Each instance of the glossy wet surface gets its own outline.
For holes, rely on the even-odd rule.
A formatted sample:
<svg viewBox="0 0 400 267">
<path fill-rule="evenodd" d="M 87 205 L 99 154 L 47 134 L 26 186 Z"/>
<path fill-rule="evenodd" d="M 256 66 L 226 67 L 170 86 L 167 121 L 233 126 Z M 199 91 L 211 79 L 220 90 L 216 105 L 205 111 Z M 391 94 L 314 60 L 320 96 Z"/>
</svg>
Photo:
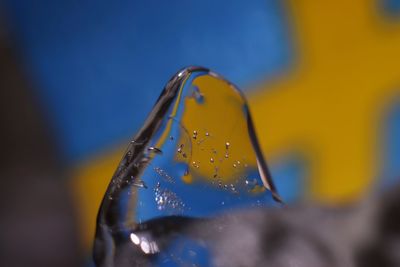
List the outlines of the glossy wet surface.
<svg viewBox="0 0 400 267">
<path fill-rule="evenodd" d="M 204 218 L 238 209 L 275 205 L 279 199 L 259 147 L 245 98 L 237 88 L 217 75 L 204 68 L 188 68 L 175 75 L 165 88 L 144 125 L 132 140 L 121 162 L 110 183 L 99 211 L 95 247 L 95 258 L 99 266 L 112 266 L 120 255 L 119 251 L 128 241 L 137 251 L 129 254 L 152 254 L 151 262 L 158 266 L 164 261 L 176 264 L 167 266 L 181 266 L 178 258 L 187 256 L 183 251 L 173 256 L 173 245 L 162 248 L 157 242 L 154 234 L 143 234 L 143 227 L 152 228 L 159 236 L 165 234 L 165 222 L 179 233 L 180 225 L 190 218 Z M 199 261 L 205 260 L 211 255 L 201 254 Z M 159 223 L 148 225 L 149 220 L 155 220 Z"/>
</svg>

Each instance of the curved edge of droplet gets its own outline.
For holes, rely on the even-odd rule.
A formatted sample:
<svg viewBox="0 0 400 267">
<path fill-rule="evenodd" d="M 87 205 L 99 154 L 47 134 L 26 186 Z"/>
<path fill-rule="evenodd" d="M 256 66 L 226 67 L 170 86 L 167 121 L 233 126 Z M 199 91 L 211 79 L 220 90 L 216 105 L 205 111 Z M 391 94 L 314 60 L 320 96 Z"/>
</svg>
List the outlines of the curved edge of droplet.
<svg viewBox="0 0 400 267">
<path fill-rule="evenodd" d="M 248 131 L 251 137 L 252 144 L 257 156 L 260 160 L 257 159 L 257 164 L 259 169 L 261 169 L 260 174 L 262 179 L 265 184 L 266 182 L 265 186 L 269 188 L 271 192 L 273 199 L 279 203 L 284 204 L 284 202 L 279 194 L 273 181 L 273 179 L 267 164 L 260 147 L 255 130 L 253 120 L 252 120 L 249 108 L 248 109 L 248 105 L 247 108 Z"/>
</svg>

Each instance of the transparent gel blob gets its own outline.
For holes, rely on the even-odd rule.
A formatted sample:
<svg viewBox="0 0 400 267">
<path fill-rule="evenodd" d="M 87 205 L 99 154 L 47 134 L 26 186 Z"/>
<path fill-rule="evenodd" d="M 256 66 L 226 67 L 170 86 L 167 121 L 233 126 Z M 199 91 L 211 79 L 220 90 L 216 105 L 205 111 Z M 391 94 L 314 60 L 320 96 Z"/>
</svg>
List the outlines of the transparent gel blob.
<svg viewBox="0 0 400 267">
<path fill-rule="evenodd" d="M 183 266 L 210 265 L 210 254 L 203 242 L 195 241 L 181 233 L 182 228 L 193 220 L 199 220 L 235 210 L 274 205 L 280 201 L 259 146 L 245 97 L 235 86 L 207 69 L 199 67 L 190 67 L 181 71 L 170 80 L 164 89 L 143 126 L 130 143 L 109 185 L 98 214 L 96 236 L 94 247 L 94 257 L 97 266 Z M 186 244 L 184 250 L 180 244 Z"/>
</svg>

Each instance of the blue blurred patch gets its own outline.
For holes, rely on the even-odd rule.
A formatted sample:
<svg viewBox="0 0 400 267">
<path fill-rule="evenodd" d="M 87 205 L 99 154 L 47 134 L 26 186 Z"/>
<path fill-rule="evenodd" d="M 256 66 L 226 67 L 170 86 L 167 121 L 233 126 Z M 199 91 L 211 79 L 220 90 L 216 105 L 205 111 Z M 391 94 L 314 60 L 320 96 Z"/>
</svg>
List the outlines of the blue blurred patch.
<svg viewBox="0 0 400 267">
<path fill-rule="evenodd" d="M 384 129 L 384 152 L 385 152 L 383 160 L 383 182 L 384 186 L 388 186 L 392 185 L 396 182 L 400 182 L 400 100 L 392 106 L 392 107 L 385 122 L 386 126 Z"/>
<path fill-rule="evenodd" d="M 298 154 L 294 153 L 288 156 L 284 159 L 273 163 L 275 164 L 270 165 L 271 173 L 272 176 L 279 193 L 282 198 L 284 202 L 289 203 L 297 201 L 302 198 L 306 195 L 308 186 L 306 178 L 307 176 L 308 165 L 305 159 Z"/>
<path fill-rule="evenodd" d="M 39 95 L 47 109 L 49 118 L 59 138 L 63 150 L 70 161 L 83 159 L 106 147 L 118 144 L 132 135 L 141 125 L 168 79 L 179 69 L 188 65 L 203 65 L 212 69 L 241 86 L 247 86 L 282 71 L 290 62 L 291 52 L 283 4 L 277 0 L 235 1 L 118 1 L 113 3 L 106 1 L 48 1 L 7 0 L 9 20 L 14 29 L 14 33 L 28 71 L 36 84 Z"/>
<path fill-rule="evenodd" d="M 383 10 L 388 16 L 393 16 L 397 17 L 400 16 L 400 0 L 382 0 L 381 3 Z"/>
<path fill-rule="evenodd" d="M 180 236 L 173 241 L 166 251 L 161 251 L 159 255 L 154 262 L 154 266 L 165 267 L 192 266 L 213 266 L 209 249 L 205 244 L 200 244 L 203 242 L 196 241 L 184 236 Z"/>
</svg>

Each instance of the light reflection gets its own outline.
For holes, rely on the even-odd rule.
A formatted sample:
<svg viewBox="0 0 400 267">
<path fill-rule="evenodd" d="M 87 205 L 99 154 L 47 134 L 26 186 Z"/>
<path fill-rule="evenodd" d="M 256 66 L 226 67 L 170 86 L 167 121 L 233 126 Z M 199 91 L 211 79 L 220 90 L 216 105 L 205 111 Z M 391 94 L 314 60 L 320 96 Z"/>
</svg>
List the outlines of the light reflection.
<svg viewBox="0 0 400 267">
<path fill-rule="evenodd" d="M 141 237 L 134 233 L 131 233 L 130 236 L 132 243 L 139 247 L 145 254 L 154 254 L 159 252 L 159 249 L 157 243 L 154 241 L 149 241 L 149 239 L 145 237 Z"/>
<path fill-rule="evenodd" d="M 145 254 L 149 254 L 150 252 L 150 246 L 148 240 L 146 238 L 142 238 L 141 240 L 140 247 Z"/>
<path fill-rule="evenodd" d="M 138 236 L 136 234 L 132 233 L 130 235 L 131 240 L 135 245 L 139 245 L 140 244 L 140 240 Z"/>
</svg>

